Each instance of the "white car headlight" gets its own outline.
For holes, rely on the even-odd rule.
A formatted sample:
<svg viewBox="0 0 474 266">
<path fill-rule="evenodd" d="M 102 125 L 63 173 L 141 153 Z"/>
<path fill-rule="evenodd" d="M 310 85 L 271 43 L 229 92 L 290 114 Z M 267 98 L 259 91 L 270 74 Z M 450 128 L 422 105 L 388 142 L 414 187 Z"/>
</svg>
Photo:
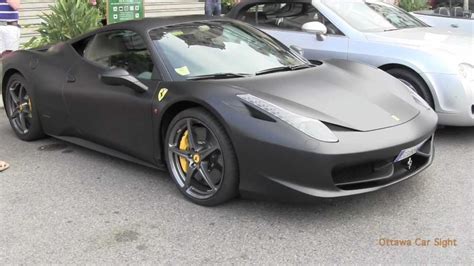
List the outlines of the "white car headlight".
<svg viewBox="0 0 474 266">
<path fill-rule="evenodd" d="M 325 124 L 318 120 L 299 115 L 291 112 L 267 101 L 252 95 L 248 94 L 236 95 L 244 101 L 276 117 L 309 136 L 320 141 L 324 142 L 335 143 L 339 141 L 335 135 Z"/>
<path fill-rule="evenodd" d="M 461 63 L 459 66 L 458 71 L 459 75 L 464 79 L 468 80 L 469 81 L 474 81 L 474 66 L 470 65 L 472 64 L 465 63 Z"/>
</svg>

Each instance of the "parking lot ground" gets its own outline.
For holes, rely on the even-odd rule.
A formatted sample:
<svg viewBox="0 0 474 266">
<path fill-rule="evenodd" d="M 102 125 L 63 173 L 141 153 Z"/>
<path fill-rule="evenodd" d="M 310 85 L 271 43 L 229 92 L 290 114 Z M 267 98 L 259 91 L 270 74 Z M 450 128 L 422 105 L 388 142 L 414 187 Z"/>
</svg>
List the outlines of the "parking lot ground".
<svg viewBox="0 0 474 266">
<path fill-rule="evenodd" d="M 199 207 L 185 200 L 178 192 L 167 173 L 146 168 L 50 138 L 30 143 L 20 141 L 14 135 L 2 110 L 0 110 L 0 159 L 10 163 L 12 168 L 0 174 L 0 264 L 25 263 L 129 263 L 192 264 L 303 264 L 326 263 L 456 263 L 469 264 L 473 262 L 473 226 L 474 128 L 447 128 L 439 130 L 436 140 L 436 158 L 432 167 L 416 177 L 384 190 L 360 196 L 323 201 L 319 203 L 301 205 L 239 199 L 215 208 Z M 385 243 L 407 243 L 411 241 L 411 246 L 392 246 Z M 430 240 L 426 246 L 420 246 L 422 240 Z M 456 240 L 454 245 L 453 241 L 436 242 L 437 238 L 445 240 Z M 436 246 L 437 242 L 451 245 L 444 247 Z"/>
</svg>

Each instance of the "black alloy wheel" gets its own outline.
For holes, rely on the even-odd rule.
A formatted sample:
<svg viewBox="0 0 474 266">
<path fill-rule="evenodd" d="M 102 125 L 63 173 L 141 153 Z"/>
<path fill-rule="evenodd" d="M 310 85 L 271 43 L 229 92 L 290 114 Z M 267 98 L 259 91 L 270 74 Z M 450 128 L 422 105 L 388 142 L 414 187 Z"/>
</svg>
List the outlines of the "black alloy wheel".
<svg viewBox="0 0 474 266">
<path fill-rule="evenodd" d="M 189 199 L 198 204 L 208 206 L 212 206 L 220 204 L 233 198 L 237 195 L 238 183 L 237 165 L 234 152 L 230 141 L 223 128 L 215 118 L 205 110 L 199 108 L 195 108 L 184 111 L 176 116 L 171 123 L 167 136 L 167 148 L 166 152 L 168 167 L 171 175 L 181 192 Z"/>
<path fill-rule="evenodd" d="M 397 78 L 412 90 L 422 97 L 433 109 L 434 107 L 434 100 L 432 95 L 428 87 L 424 81 L 415 73 L 411 71 L 405 69 L 399 68 L 387 69 L 387 73 Z"/>
<path fill-rule="evenodd" d="M 24 78 L 18 74 L 14 74 L 9 80 L 7 84 L 5 99 L 7 116 L 8 116 L 10 123 L 16 134 L 20 139 L 28 141 L 37 139 L 43 136 L 38 116 L 33 104 L 33 100 L 29 93 L 28 87 Z"/>
</svg>

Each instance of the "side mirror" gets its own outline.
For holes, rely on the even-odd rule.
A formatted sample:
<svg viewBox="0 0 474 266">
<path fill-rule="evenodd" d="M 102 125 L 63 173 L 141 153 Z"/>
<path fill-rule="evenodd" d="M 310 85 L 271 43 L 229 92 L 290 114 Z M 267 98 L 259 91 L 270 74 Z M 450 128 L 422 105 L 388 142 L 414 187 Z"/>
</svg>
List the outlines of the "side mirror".
<svg viewBox="0 0 474 266">
<path fill-rule="evenodd" d="M 113 69 L 108 69 L 103 72 L 99 77 L 102 82 L 108 85 L 117 86 L 121 85 L 126 86 L 130 88 L 139 93 L 143 93 L 148 91 L 148 87 L 133 76 L 129 72 L 124 69 L 120 68 L 111 68 Z"/>
<path fill-rule="evenodd" d="M 290 49 L 298 54 L 298 55 L 303 56 L 304 56 L 304 50 L 300 47 L 296 45 L 292 45 L 291 44 Z"/>
<path fill-rule="evenodd" d="M 323 24 L 321 22 L 313 21 L 314 22 L 310 22 L 303 24 L 302 29 L 305 32 L 316 34 L 318 42 L 319 41 L 324 41 L 325 37 L 325 36 L 327 33 L 327 27 Z"/>
</svg>

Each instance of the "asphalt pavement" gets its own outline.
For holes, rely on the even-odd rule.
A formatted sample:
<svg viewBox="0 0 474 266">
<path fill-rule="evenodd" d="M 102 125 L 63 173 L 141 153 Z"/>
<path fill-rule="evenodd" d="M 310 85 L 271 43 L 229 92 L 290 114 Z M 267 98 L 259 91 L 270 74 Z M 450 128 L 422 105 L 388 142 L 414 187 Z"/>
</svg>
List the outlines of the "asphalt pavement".
<svg viewBox="0 0 474 266">
<path fill-rule="evenodd" d="M 438 131 L 436 139 L 436 157 L 433 166 L 414 178 L 378 192 L 354 197 L 330 200 L 309 204 L 287 204 L 239 199 L 215 208 L 199 207 L 185 200 L 178 192 L 167 173 L 140 166 L 50 138 L 30 143 L 19 141 L 11 130 L 2 108 L 0 110 L 0 159 L 11 163 L 11 168 L 0 174 L 0 264 L 64 263 L 69 264 L 98 263 L 123 264 L 127 263 L 168 264 L 282 264 L 347 263 L 473 263 L 473 222 L 474 128 L 445 128 Z"/>
</svg>

